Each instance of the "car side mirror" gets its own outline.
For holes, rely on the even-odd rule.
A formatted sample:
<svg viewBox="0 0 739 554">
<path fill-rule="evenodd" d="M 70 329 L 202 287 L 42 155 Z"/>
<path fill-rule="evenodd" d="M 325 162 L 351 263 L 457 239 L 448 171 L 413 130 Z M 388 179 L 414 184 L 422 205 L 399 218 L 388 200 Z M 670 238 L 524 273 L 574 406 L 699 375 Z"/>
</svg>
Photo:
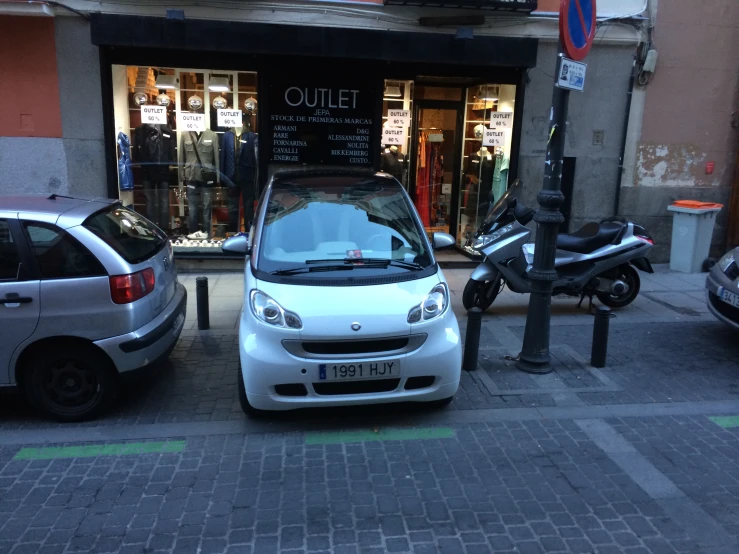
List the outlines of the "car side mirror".
<svg viewBox="0 0 739 554">
<path fill-rule="evenodd" d="M 433 232 L 433 246 L 434 250 L 440 250 L 452 247 L 455 243 L 455 239 L 450 234 L 441 232 Z"/>
<path fill-rule="evenodd" d="M 222 251 L 225 253 L 241 255 L 251 255 L 251 248 L 249 242 L 249 236 L 244 234 L 240 234 L 228 238 L 224 241 L 221 247 Z"/>
</svg>

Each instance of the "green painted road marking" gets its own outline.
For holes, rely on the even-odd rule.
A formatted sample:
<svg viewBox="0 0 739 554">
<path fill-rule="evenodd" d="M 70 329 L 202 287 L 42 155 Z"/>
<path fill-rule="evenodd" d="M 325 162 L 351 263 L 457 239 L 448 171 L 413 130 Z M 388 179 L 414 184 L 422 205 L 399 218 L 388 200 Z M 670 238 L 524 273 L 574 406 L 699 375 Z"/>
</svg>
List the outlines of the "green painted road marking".
<svg viewBox="0 0 739 554">
<path fill-rule="evenodd" d="M 149 453 L 171 453 L 180 452 L 184 449 L 185 441 L 164 441 L 162 442 L 146 442 L 94 445 L 58 447 L 23 448 L 14 456 L 13 460 L 42 460 L 62 458 L 74 458 L 108 456 L 135 455 Z"/>
<path fill-rule="evenodd" d="M 358 442 L 400 440 L 413 440 L 454 438 L 455 434 L 451 428 L 443 427 L 437 427 L 433 428 L 385 429 L 333 432 L 318 432 L 306 434 L 306 444 L 336 444 Z"/>
<path fill-rule="evenodd" d="M 711 421 L 723 428 L 732 428 L 739 427 L 739 416 L 714 416 L 709 418 Z"/>
</svg>

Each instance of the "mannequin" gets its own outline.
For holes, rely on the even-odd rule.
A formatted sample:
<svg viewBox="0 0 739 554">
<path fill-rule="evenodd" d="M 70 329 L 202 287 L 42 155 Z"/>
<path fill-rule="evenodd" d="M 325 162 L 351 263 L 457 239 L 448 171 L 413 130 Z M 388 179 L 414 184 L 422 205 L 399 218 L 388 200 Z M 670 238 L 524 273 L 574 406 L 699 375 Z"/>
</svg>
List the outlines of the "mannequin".
<svg viewBox="0 0 739 554">
<path fill-rule="evenodd" d="M 163 230 L 168 230 L 170 226 L 169 215 L 169 180 L 170 166 L 176 161 L 175 152 L 176 136 L 174 131 L 168 124 L 158 125 L 144 124 L 134 129 L 132 156 L 133 162 L 141 164 L 141 171 L 143 178 L 143 188 L 146 199 L 147 217 Z M 166 94 L 160 94 L 155 98 L 158 106 L 169 107 L 171 100 Z M 146 101 L 146 95 L 137 92 L 134 96 L 134 102 L 138 105 Z"/>
<path fill-rule="evenodd" d="M 383 150 L 381 157 L 381 171 L 388 173 L 394 177 L 403 184 L 404 165 L 405 161 L 403 154 L 399 152 L 398 146 L 393 145 Z"/>
<path fill-rule="evenodd" d="M 194 240 L 212 239 L 212 205 L 213 187 L 218 184 L 220 167 L 218 135 L 214 131 L 207 129 L 201 133 L 183 131 L 181 136 L 179 152 L 180 160 L 180 181 L 184 182 L 187 192 L 188 205 L 189 209 L 188 219 L 189 239 Z M 203 101 L 199 96 L 193 95 L 187 101 L 190 113 L 202 113 Z M 215 176 L 206 181 L 205 175 L 208 170 L 215 171 Z M 202 229 L 199 228 L 202 212 Z"/>
</svg>

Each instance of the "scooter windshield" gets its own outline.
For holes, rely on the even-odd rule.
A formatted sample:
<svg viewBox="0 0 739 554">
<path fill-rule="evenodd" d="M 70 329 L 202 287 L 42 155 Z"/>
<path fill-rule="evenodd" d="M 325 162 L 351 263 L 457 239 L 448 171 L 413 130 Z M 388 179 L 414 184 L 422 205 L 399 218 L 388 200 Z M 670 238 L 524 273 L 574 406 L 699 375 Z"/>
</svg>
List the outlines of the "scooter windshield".
<svg viewBox="0 0 739 554">
<path fill-rule="evenodd" d="M 516 179 L 506 192 L 489 211 L 483 223 L 485 225 L 496 221 L 507 211 L 511 204 L 511 201 L 518 198 L 523 188 L 523 184 L 520 179 Z"/>
</svg>

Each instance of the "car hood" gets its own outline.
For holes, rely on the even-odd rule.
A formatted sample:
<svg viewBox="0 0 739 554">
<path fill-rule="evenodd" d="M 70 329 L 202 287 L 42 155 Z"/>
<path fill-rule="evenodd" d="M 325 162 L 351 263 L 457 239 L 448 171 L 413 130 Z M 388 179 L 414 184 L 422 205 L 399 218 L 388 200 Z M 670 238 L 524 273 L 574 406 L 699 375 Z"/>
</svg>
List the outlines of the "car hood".
<svg viewBox="0 0 739 554">
<path fill-rule="evenodd" d="M 415 306 L 421 303 L 423 299 L 440 280 L 438 273 L 425 278 L 399 283 L 368 286 L 310 286 L 279 284 L 257 280 L 257 288 L 275 300 L 286 310 L 296 313 L 302 320 L 301 338 L 314 340 L 374 338 L 409 335 L 412 327 L 407 321 L 408 312 Z M 361 326 L 357 332 L 351 328 L 355 322 Z"/>
</svg>

